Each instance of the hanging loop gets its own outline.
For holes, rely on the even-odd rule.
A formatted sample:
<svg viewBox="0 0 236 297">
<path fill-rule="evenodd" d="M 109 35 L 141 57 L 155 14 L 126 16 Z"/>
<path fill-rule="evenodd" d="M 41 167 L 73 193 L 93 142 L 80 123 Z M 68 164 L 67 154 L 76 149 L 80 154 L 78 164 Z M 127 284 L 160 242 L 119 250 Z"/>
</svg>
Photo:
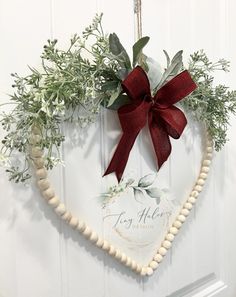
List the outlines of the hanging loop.
<svg viewBox="0 0 236 297">
<path fill-rule="evenodd" d="M 136 38 L 137 40 L 141 38 L 142 36 L 142 1 L 140 0 L 134 0 L 134 13 L 136 16 Z"/>
</svg>

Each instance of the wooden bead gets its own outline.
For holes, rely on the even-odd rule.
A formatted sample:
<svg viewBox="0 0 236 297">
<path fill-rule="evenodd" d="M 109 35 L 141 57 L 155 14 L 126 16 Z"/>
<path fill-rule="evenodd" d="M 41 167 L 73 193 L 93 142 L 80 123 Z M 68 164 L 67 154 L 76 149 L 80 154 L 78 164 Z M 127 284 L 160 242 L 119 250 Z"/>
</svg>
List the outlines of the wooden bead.
<svg viewBox="0 0 236 297">
<path fill-rule="evenodd" d="M 205 180 L 200 178 L 200 179 L 197 180 L 197 185 L 202 186 L 205 184 Z"/>
<path fill-rule="evenodd" d="M 46 189 L 50 188 L 50 183 L 48 179 L 42 179 L 38 181 L 37 182 L 38 188 L 42 191 L 46 190 Z"/>
<path fill-rule="evenodd" d="M 127 257 L 127 259 L 125 263 L 126 266 L 129 267 L 131 266 L 132 262 L 131 258 L 129 257 Z"/>
<path fill-rule="evenodd" d="M 212 139 L 208 139 L 206 144 L 208 148 L 209 147 L 213 147 L 213 143 Z"/>
<path fill-rule="evenodd" d="M 184 215 L 180 214 L 180 216 L 179 214 L 177 218 L 180 222 L 184 223 L 182 222 L 185 222 L 186 218 Z"/>
<path fill-rule="evenodd" d="M 86 226 L 83 232 L 82 232 L 85 237 L 88 238 L 91 236 L 92 232 L 91 228 L 88 226 Z"/>
<path fill-rule="evenodd" d="M 75 229 L 77 227 L 78 223 L 78 219 L 77 218 L 72 216 L 69 222 L 69 225 L 73 228 Z"/>
<path fill-rule="evenodd" d="M 81 232 L 81 233 L 85 230 L 86 226 L 85 222 L 81 220 L 78 221 L 77 230 Z"/>
<path fill-rule="evenodd" d="M 110 247 L 110 245 L 105 239 L 103 242 L 102 249 L 108 251 Z"/>
<path fill-rule="evenodd" d="M 55 196 L 55 192 L 51 187 L 46 190 L 42 192 L 43 196 L 46 200 L 49 200 Z"/>
<path fill-rule="evenodd" d="M 198 197 L 199 193 L 199 192 L 195 190 L 191 192 L 191 196 L 196 197 L 194 198 Z"/>
<path fill-rule="evenodd" d="M 32 145 L 35 145 L 39 143 L 42 139 L 41 135 L 38 135 L 32 134 L 29 139 L 29 143 Z"/>
<path fill-rule="evenodd" d="M 37 178 L 40 179 L 45 179 L 47 176 L 47 170 L 44 168 L 39 168 L 41 169 L 37 169 L 35 175 L 36 173 Z"/>
<path fill-rule="evenodd" d="M 137 264 L 136 272 L 139 273 L 141 273 L 142 267 L 141 265 Z"/>
<path fill-rule="evenodd" d="M 167 240 L 164 240 L 162 244 L 163 247 L 167 249 L 169 249 L 171 246 L 171 242 Z"/>
<path fill-rule="evenodd" d="M 42 158 L 34 158 L 33 161 L 34 164 L 37 169 L 43 168 L 44 166 L 44 159 Z"/>
<path fill-rule="evenodd" d="M 198 191 L 200 193 L 202 191 L 203 187 L 199 185 L 196 185 L 194 188 L 194 190 Z"/>
<path fill-rule="evenodd" d="M 211 153 L 207 153 L 205 157 L 207 160 L 212 160 L 213 154 Z"/>
<path fill-rule="evenodd" d="M 90 241 L 94 243 L 97 242 L 98 238 L 98 236 L 96 232 L 92 232 L 92 233 L 89 239 L 90 239 Z"/>
<path fill-rule="evenodd" d="M 211 162 L 211 160 L 204 160 L 203 163 L 204 166 L 210 166 Z"/>
<path fill-rule="evenodd" d="M 158 266 L 158 263 L 155 261 L 151 261 L 149 265 L 151 268 L 155 270 Z"/>
<path fill-rule="evenodd" d="M 147 267 L 142 267 L 140 274 L 143 276 L 145 276 L 147 273 Z"/>
<path fill-rule="evenodd" d="M 210 172 L 209 171 L 209 167 L 205 166 L 203 166 L 201 170 L 201 172 L 206 173 Z"/>
<path fill-rule="evenodd" d="M 145 273 L 149 276 L 151 276 L 153 273 L 154 272 L 152 268 L 151 267 L 147 267 L 147 272 Z"/>
<path fill-rule="evenodd" d="M 169 230 L 170 233 L 174 235 L 176 235 L 178 233 L 178 229 L 175 227 L 171 227 Z"/>
<path fill-rule="evenodd" d="M 61 203 L 54 209 L 57 214 L 61 216 L 66 212 L 66 209 L 64 204 L 62 203 Z"/>
<path fill-rule="evenodd" d="M 120 250 L 117 249 L 115 254 L 115 258 L 119 260 L 120 260 L 122 256 L 122 252 L 121 254 Z"/>
<path fill-rule="evenodd" d="M 71 213 L 68 211 L 66 211 L 61 217 L 64 221 L 69 222 L 72 217 Z"/>
<path fill-rule="evenodd" d="M 97 244 L 95 245 L 101 248 L 103 244 L 104 240 L 103 239 L 99 237 L 95 244 Z M 77 228 L 78 230 L 78 227 Z"/>
<path fill-rule="evenodd" d="M 132 259 L 131 268 L 132 270 L 136 270 L 137 268 L 137 263 L 133 260 Z"/>
<path fill-rule="evenodd" d="M 60 203 L 60 201 L 58 197 L 54 196 L 54 197 L 49 200 L 48 199 L 48 204 L 54 208 L 56 208 Z"/>
<path fill-rule="evenodd" d="M 213 147 L 212 146 L 208 146 L 206 150 L 208 154 L 209 153 L 212 153 L 213 151 Z"/>
<path fill-rule="evenodd" d="M 163 247 L 160 247 L 160 249 L 158 251 L 160 255 L 165 256 L 167 252 L 167 249 Z"/>
<path fill-rule="evenodd" d="M 154 257 L 153 259 L 159 263 L 163 260 L 163 256 L 161 254 L 157 253 Z"/>
<path fill-rule="evenodd" d="M 43 156 L 43 152 L 40 147 L 32 147 L 31 150 L 31 156 L 34 158 L 38 158 Z"/>
<path fill-rule="evenodd" d="M 32 134 L 35 135 L 41 135 L 42 133 L 41 129 L 39 127 L 35 126 L 33 126 L 32 129 Z"/>
<path fill-rule="evenodd" d="M 125 263 L 127 259 L 127 255 L 126 257 L 125 253 L 122 253 L 120 261 L 123 263 Z"/>
<path fill-rule="evenodd" d="M 110 245 L 108 253 L 111 255 L 115 255 L 116 251 L 116 250 L 113 245 Z"/>
<path fill-rule="evenodd" d="M 185 208 L 189 210 L 193 209 L 192 208 L 192 204 L 190 202 L 186 202 L 184 205 L 184 209 Z"/>
<path fill-rule="evenodd" d="M 188 202 L 192 204 L 194 204 L 196 202 L 196 198 L 191 196 L 188 198 Z"/>
<path fill-rule="evenodd" d="M 205 173 L 200 173 L 199 178 L 204 179 L 204 180 L 207 179 L 207 174 Z"/>
<path fill-rule="evenodd" d="M 181 228 L 182 224 L 179 220 L 175 220 L 173 224 L 173 226 L 177 228 L 177 229 Z"/>
<path fill-rule="evenodd" d="M 174 240 L 175 236 L 173 234 L 169 233 L 168 233 L 165 238 L 167 239 L 165 240 L 168 240 L 172 242 Z"/>
<path fill-rule="evenodd" d="M 188 209 L 184 208 L 180 211 L 181 215 L 182 215 L 186 217 L 189 215 L 190 211 Z"/>
</svg>

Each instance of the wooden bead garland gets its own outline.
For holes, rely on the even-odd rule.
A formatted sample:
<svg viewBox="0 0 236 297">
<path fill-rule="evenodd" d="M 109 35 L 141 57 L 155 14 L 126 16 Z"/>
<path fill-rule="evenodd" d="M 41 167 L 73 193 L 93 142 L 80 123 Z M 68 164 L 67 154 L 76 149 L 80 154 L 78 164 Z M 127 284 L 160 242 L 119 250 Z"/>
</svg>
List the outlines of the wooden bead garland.
<svg viewBox="0 0 236 297">
<path fill-rule="evenodd" d="M 124 253 L 102 238 L 81 220 L 72 215 L 60 201 L 53 190 L 47 177 L 47 171 L 44 165 L 43 152 L 39 146 L 38 146 L 41 140 L 41 130 L 37 127 L 33 127 L 30 139 L 31 149 L 31 156 L 36 169 L 35 174 L 37 178 L 37 185 L 42 194 L 56 213 L 58 215 L 74 229 L 80 232 L 93 243 L 98 247 L 101 248 L 109 254 L 130 268 L 137 273 L 143 276 L 152 275 L 154 270 L 158 268 L 159 263 L 162 262 L 163 258 L 166 254 L 168 249 L 171 248 L 172 243 L 179 230 L 189 214 L 199 194 L 202 190 L 210 168 L 213 151 L 213 144 L 211 139 L 207 140 L 206 154 L 201 166 L 199 177 L 193 189 L 176 218 L 169 230 L 156 254 L 151 261 L 148 266 L 142 266 L 133 260 Z"/>
</svg>

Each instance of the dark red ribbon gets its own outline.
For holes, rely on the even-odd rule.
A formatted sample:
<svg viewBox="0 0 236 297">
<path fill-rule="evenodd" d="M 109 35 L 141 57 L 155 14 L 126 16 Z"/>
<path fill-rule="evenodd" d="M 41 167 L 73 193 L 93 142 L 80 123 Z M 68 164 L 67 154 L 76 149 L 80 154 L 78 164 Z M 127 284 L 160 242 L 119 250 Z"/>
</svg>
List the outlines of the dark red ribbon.
<svg viewBox="0 0 236 297">
<path fill-rule="evenodd" d="M 187 123 L 186 117 L 180 109 L 173 105 L 191 93 L 197 87 L 190 75 L 188 71 L 185 70 L 168 82 L 161 88 L 157 92 L 153 98 L 151 95 L 150 86 L 148 78 L 145 72 L 141 67 L 137 66 L 127 77 L 122 83 L 122 87 L 131 100 L 131 103 L 123 106 L 118 110 L 118 114 L 123 133 L 112 159 L 104 175 L 114 172 L 119 182 L 126 166 L 130 152 L 139 133 L 146 124 L 147 120 L 158 164 L 158 170 L 168 158 L 171 152 L 171 145 L 169 136 L 176 139 L 180 137 Z"/>
</svg>

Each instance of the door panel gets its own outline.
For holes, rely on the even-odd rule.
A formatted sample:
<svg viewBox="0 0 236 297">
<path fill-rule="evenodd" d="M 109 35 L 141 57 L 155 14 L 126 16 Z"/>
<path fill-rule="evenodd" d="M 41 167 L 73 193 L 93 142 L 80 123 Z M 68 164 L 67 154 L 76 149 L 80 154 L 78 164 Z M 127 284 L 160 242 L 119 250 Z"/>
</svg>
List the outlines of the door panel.
<svg viewBox="0 0 236 297">
<path fill-rule="evenodd" d="M 151 278 L 145 279 L 135 275 L 92 245 L 59 220 L 43 201 L 35 188 L 10 184 L 2 170 L 0 174 L 0 185 L 3 190 L 0 212 L 0 297 L 54 296 L 73 297 L 77 294 L 84 297 L 118 297 L 126 295 L 141 297 L 234 297 L 236 293 L 235 276 L 235 255 L 236 241 L 234 233 L 236 203 L 234 198 L 236 174 L 234 173 L 236 144 L 234 139 L 236 122 L 233 118 L 229 136 L 231 140 L 222 152 L 216 153 L 208 182 L 196 205 L 176 238 L 170 251 L 158 269 Z M 15 0 L 7 1 L 0 0 L 0 34 L 1 38 L 0 73 L 0 103 L 9 100 L 5 93 L 11 93 L 11 79 L 8 74 L 16 71 L 22 74 L 27 73 L 27 64 L 37 67 L 42 46 L 48 38 L 58 38 L 60 47 L 65 47 L 72 33 L 80 33 L 97 11 L 104 11 L 104 27 L 106 32 L 116 32 L 130 53 L 134 39 L 134 24 L 133 1 L 122 0 L 118 1 L 98 0 L 76 1 L 54 0 L 37 2 L 26 0 L 19 3 Z M 232 61 L 232 69 L 229 75 L 216 75 L 217 82 L 223 82 L 235 89 L 236 62 L 235 19 L 236 3 L 232 0 L 202 0 L 162 1 L 151 0 L 143 2 L 143 34 L 152 37 L 145 53 L 165 65 L 162 48 L 172 55 L 180 49 L 184 50 L 185 62 L 193 51 L 203 48 L 212 59 L 224 57 Z M 85 159 L 76 159 L 71 151 L 70 143 L 66 143 L 62 150 L 66 166 L 53 171 L 51 178 L 59 195 L 75 212 L 84 210 L 76 198 L 78 188 L 82 188 L 86 181 L 78 181 L 81 172 L 87 172 Z M 184 181 L 178 171 L 182 164 L 194 175 L 198 169 L 201 152 L 201 137 L 190 132 L 186 137 L 186 145 L 191 148 L 191 162 L 177 157 L 184 154 L 178 142 L 174 144 L 175 153 L 171 157 L 166 167 L 166 183 L 171 187 L 176 187 L 176 195 L 182 195 Z M 96 162 L 102 154 L 109 160 L 103 133 L 105 133 L 103 117 L 95 128 L 93 140 L 98 149 L 90 162 Z M 105 235 L 110 235 L 94 212 L 91 216 L 91 224 L 96 224 Z M 139 139 L 133 153 L 136 157 L 143 148 L 143 140 Z M 104 190 L 91 174 L 92 183 Z M 65 133 L 70 133 L 70 128 L 64 126 Z M 80 173 L 77 165 L 79 161 L 82 165 Z M 100 171 L 104 170 L 105 164 L 101 164 Z M 146 167 L 141 168 L 139 172 L 144 172 Z"/>
</svg>

